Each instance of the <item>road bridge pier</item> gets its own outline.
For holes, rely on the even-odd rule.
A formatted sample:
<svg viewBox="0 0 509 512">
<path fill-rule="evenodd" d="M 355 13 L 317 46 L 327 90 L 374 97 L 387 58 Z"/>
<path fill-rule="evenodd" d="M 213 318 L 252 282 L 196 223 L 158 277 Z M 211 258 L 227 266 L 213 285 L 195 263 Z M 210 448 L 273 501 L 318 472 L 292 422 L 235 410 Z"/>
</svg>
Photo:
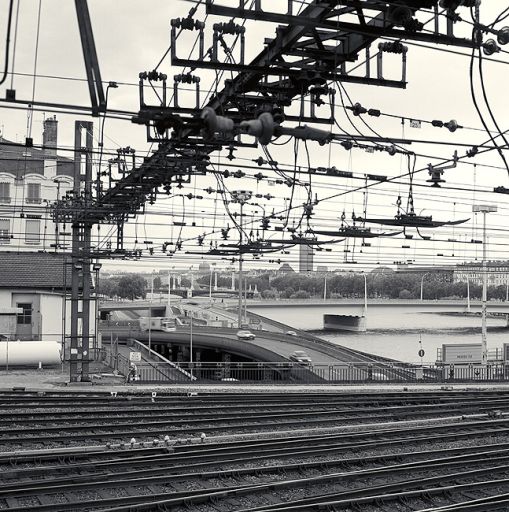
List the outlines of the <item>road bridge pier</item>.
<svg viewBox="0 0 509 512">
<path fill-rule="evenodd" d="M 323 314 L 324 330 L 341 331 L 366 332 L 367 328 L 367 319 L 365 315 L 360 316 L 356 315 Z"/>
</svg>

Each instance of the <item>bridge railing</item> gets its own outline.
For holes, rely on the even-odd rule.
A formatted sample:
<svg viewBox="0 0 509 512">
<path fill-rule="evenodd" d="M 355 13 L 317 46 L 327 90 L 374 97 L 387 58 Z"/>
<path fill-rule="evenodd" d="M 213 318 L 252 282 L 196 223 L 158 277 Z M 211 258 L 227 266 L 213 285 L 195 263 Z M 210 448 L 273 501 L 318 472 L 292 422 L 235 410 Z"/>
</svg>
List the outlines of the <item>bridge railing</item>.
<svg viewBox="0 0 509 512">
<path fill-rule="evenodd" d="M 175 373 L 182 373 L 182 380 L 196 380 L 193 376 L 181 366 L 169 360 L 157 352 L 147 347 L 146 345 L 135 339 L 128 339 L 128 345 L 134 347 L 134 349 L 140 352 L 148 360 L 144 362 L 144 367 L 150 367 L 160 374 L 163 380 L 168 378 L 171 379 Z M 150 372 L 148 373 L 152 376 Z"/>
<path fill-rule="evenodd" d="M 200 362 L 192 363 L 174 363 L 179 370 L 169 373 L 167 364 L 153 362 L 149 363 L 137 363 L 138 383 L 190 383 L 206 383 L 219 382 L 230 383 L 317 384 L 393 383 L 426 383 L 509 382 L 509 363 L 497 363 L 484 366 L 477 364 L 453 365 L 439 365 L 435 364 L 423 365 L 406 365 L 376 363 L 372 364 L 361 363 L 319 364 L 303 365 L 296 363 L 273 362 L 255 363 Z M 127 363 L 122 361 L 121 367 Z"/>
</svg>

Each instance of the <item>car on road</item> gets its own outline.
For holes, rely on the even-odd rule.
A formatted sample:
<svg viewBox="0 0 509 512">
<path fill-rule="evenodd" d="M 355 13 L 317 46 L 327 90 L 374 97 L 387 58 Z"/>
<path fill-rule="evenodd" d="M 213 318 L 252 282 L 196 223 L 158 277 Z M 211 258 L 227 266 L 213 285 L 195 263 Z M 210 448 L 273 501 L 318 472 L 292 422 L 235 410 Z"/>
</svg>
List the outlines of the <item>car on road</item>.
<svg viewBox="0 0 509 512">
<path fill-rule="evenodd" d="M 298 351 L 293 352 L 289 357 L 290 360 L 298 363 L 304 365 L 308 365 L 312 363 L 312 359 L 306 354 L 306 352 L 298 350 Z"/>
<path fill-rule="evenodd" d="M 286 335 L 293 336 L 297 336 L 297 333 L 295 331 L 291 330 L 290 330 L 286 332 Z"/>
<path fill-rule="evenodd" d="M 238 339 L 249 340 L 254 340 L 256 337 L 251 331 L 247 330 L 239 330 L 237 333 L 237 337 Z"/>
</svg>

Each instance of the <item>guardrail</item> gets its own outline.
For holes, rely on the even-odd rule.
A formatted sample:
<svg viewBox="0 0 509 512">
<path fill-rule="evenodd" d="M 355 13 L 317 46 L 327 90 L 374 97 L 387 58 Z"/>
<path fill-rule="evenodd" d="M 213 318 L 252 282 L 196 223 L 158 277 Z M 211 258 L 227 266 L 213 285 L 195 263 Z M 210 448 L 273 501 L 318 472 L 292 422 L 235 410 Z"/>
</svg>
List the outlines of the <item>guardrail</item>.
<svg viewBox="0 0 509 512">
<path fill-rule="evenodd" d="M 188 363 L 175 363 L 180 372 L 167 373 L 168 365 L 164 363 L 144 363 L 137 363 L 138 383 L 209 383 L 213 382 L 248 383 L 314 384 L 318 383 L 341 384 L 370 383 L 441 383 L 490 382 L 509 382 L 509 363 L 491 364 L 485 366 L 473 364 L 463 365 L 415 365 L 348 363 L 303 365 L 296 363 L 273 362 L 251 363 L 204 362 Z M 125 357 L 120 355 L 116 365 L 121 373 L 127 372 L 129 363 Z"/>
<path fill-rule="evenodd" d="M 173 373 L 177 372 L 182 373 L 183 379 L 192 380 L 197 380 L 192 375 L 179 365 L 169 360 L 157 352 L 149 348 L 141 342 L 135 339 L 128 339 L 128 345 L 132 346 L 148 359 L 152 358 L 157 360 L 155 361 L 147 361 L 143 364 L 152 366 L 157 372 L 161 373 L 162 379 L 172 377 Z M 170 368 L 174 372 L 167 373 Z"/>
</svg>

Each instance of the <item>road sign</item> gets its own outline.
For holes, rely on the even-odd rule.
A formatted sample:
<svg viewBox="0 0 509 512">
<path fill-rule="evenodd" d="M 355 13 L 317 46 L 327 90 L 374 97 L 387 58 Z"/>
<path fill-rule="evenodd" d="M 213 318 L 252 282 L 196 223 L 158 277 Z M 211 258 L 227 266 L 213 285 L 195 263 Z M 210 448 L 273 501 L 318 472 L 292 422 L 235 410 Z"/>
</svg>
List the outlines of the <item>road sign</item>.
<svg viewBox="0 0 509 512">
<path fill-rule="evenodd" d="M 129 361 L 132 362 L 141 362 L 141 352 L 130 352 L 129 355 Z"/>
<path fill-rule="evenodd" d="M 424 357 L 425 353 L 426 352 L 422 349 L 421 348 L 418 352 L 419 357 L 422 357 L 420 358 Z"/>
</svg>

